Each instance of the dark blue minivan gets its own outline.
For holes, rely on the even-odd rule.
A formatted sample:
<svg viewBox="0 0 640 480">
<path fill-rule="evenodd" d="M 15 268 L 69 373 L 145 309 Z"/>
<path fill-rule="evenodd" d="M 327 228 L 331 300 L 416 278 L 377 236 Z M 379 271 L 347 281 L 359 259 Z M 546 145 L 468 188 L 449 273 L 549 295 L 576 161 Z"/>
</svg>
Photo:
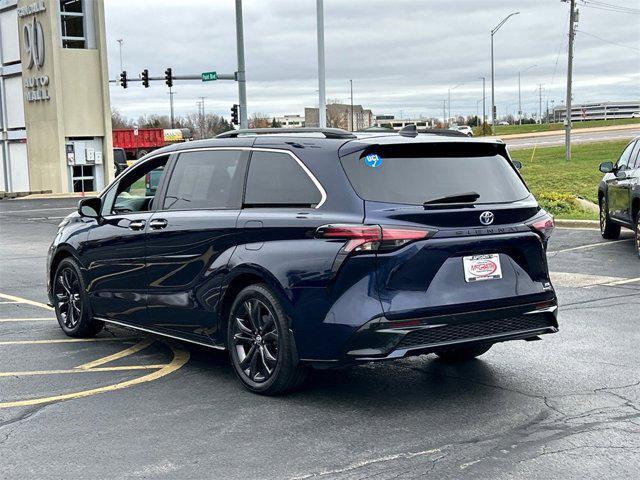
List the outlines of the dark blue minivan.
<svg viewBox="0 0 640 480">
<path fill-rule="evenodd" d="M 530 193 L 502 142 L 417 132 L 354 134 L 339 129 L 235 130 L 212 139 L 170 146 L 151 153 L 123 172 L 96 198 L 82 199 L 76 212 L 61 223 L 48 255 L 48 294 L 64 333 L 77 337 L 96 335 L 107 322 L 228 351 L 237 377 L 253 392 L 275 395 L 300 385 L 310 368 L 329 368 L 435 352 L 444 361 L 465 361 L 483 354 L 497 341 L 538 339 L 539 334 L 557 332 L 557 299 L 549 277 L 545 249 L 555 223 Z M 155 188 L 149 188 L 149 178 L 158 179 Z"/>
</svg>

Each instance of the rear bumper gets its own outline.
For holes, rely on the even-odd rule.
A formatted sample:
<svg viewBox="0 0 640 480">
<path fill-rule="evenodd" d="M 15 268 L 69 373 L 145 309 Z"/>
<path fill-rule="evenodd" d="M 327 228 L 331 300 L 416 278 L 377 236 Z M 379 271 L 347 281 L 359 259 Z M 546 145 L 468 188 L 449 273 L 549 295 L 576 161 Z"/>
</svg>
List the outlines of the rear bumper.
<svg viewBox="0 0 640 480">
<path fill-rule="evenodd" d="M 533 339 L 542 334 L 554 333 L 558 331 L 557 315 L 557 302 L 555 298 L 547 301 L 492 309 L 466 312 L 462 313 L 393 320 L 383 317 L 370 321 L 357 330 L 350 340 L 343 359 L 331 363 L 335 366 L 345 364 L 393 359 L 435 352 L 452 347 L 483 343 L 488 344 L 521 339 Z"/>
</svg>

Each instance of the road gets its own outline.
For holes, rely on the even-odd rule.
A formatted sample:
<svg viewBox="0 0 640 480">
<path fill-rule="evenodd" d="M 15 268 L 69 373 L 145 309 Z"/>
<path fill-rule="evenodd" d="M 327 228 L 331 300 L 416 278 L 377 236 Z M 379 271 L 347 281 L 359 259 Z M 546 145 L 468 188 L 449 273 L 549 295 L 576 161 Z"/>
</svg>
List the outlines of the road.
<svg viewBox="0 0 640 480">
<path fill-rule="evenodd" d="M 575 144 L 619 140 L 629 140 L 640 134 L 640 125 L 637 129 L 628 129 L 599 131 L 595 132 L 583 131 L 576 129 L 572 130 L 572 143 Z M 558 131 L 558 135 L 533 136 L 522 138 L 503 138 L 510 150 L 526 148 L 555 146 L 564 145 L 565 139 L 564 131 Z"/>
<path fill-rule="evenodd" d="M 248 393 L 236 382 L 226 354 L 115 328 L 102 332 L 96 341 L 68 343 L 45 304 L 45 253 L 60 219 L 74 207 L 75 199 L 0 201 L 0 475 L 3 479 L 78 478 L 375 479 L 437 478 L 442 479 L 531 479 L 638 478 L 640 474 L 640 317 L 640 268 L 629 231 L 617 242 L 603 241 L 596 230 L 557 229 L 549 246 L 549 261 L 560 302 L 560 332 L 537 342 L 513 342 L 497 345 L 480 359 L 458 366 L 445 365 L 430 356 L 314 374 L 303 391 L 279 398 L 265 398 Z"/>
</svg>

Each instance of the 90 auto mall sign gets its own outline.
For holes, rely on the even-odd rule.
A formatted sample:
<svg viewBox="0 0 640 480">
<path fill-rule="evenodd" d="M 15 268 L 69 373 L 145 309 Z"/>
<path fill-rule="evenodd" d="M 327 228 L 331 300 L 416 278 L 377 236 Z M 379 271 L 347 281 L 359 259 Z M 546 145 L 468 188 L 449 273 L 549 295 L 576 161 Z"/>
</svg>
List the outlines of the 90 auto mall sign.
<svg viewBox="0 0 640 480">
<path fill-rule="evenodd" d="M 37 14 L 46 10 L 45 2 L 42 0 L 17 9 L 19 18 L 33 16 L 33 19 L 26 22 L 23 27 L 22 36 L 23 45 L 28 58 L 26 63 L 28 70 L 36 70 L 36 75 L 29 76 L 24 79 L 25 95 L 28 102 L 34 102 L 50 100 L 48 89 L 49 81 L 49 75 L 38 75 L 37 71 L 43 67 L 45 58 L 44 35 L 41 22 L 37 18 Z"/>
</svg>

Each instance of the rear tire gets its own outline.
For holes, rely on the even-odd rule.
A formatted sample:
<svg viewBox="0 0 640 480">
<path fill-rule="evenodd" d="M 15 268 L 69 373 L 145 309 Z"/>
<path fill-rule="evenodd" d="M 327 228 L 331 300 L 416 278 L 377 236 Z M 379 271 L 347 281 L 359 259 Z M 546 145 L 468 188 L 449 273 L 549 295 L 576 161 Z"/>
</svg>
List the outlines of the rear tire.
<svg viewBox="0 0 640 480">
<path fill-rule="evenodd" d="M 299 363 L 293 337 L 286 314 L 275 294 L 264 284 L 255 284 L 245 288 L 238 294 L 231 307 L 227 326 L 227 345 L 233 367 L 237 377 L 248 390 L 254 393 L 265 395 L 276 395 L 291 391 L 301 386 L 308 374 L 308 368 Z"/>
<path fill-rule="evenodd" d="M 605 196 L 599 201 L 599 214 L 600 228 L 601 234 L 603 238 L 608 239 L 614 240 L 619 238 L 621 229 L 620 225 L 612 223 L 610 217 L 608 213 L 608 202 Z"/>
<path fill-rule="evenodd" d="M 81 338 L 93 337 L 103 329 L 105 323 L 94 319 L 88 297 L 81 269 L 78 263 L 73 258 L 65 258 L 59 264 L 53 279 L 53 296 L 55 312 L 59 325 L 67 336 Z"/>
<path fill-rule="evenodd" d="M 482 355 L 488 351 L 493 346 L 490 344 L 488 345 L 479 345 L 453 348 L 436 352 L 436 355 L 443 361 L 449 363 L 458 363 L 468 361 Z"/>
</svg>

